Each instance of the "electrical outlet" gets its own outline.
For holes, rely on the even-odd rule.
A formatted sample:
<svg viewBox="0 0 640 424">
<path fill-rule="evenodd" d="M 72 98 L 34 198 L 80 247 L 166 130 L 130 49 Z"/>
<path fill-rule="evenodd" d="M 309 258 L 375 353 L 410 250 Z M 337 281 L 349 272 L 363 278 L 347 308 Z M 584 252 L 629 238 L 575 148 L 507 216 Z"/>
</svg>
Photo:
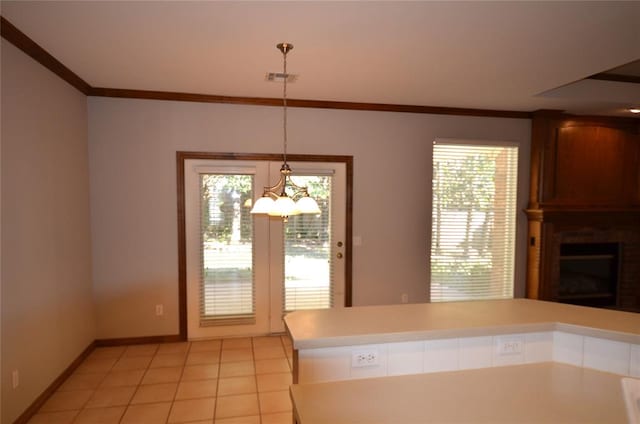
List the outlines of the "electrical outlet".
<svg viewBox="0 0 640 424">
<path fill-rule="evenodd" d="M 402 293 L 401 296 L 401 303 L 408 303 L 409 299 L 408 294 L 406 293 Z"/>
<path fill-rule="evenodd" d="M 163 308 L 163 304 L 157 304 L 155 308 L 156 312 L 156 316 L 163 316 L 164 312 Z"/>
<path fill-rule="evenodd" d="M 498 340 L 498 355 L 522 355 L 524 348 L 524 341 L 522 337 L 499 337 Z"/>
<path fill-rule="evenodd" d="M 12 388 L 15 389 L 19 386 L 19 371 L 17 370 L 13 370 L 12 373 Z"/>
<path fill-rule="evenodd" d="M 374 349 L 369 349 L 365 350 L 360 350 L 352 352 L 352 367 L 361 367 L 374 366 L 379 365 L 379 359 L 378 350 Z"/>
</svg>

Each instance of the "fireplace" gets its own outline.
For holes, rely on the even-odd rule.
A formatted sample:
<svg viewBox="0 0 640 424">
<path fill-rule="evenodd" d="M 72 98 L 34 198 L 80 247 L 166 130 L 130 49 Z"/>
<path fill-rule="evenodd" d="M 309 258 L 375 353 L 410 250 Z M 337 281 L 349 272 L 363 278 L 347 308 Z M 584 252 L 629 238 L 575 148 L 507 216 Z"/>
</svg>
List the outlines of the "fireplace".
<svg viewBox="0 0 640 424">
<path fill-rule="evenodd" d="M 578 211 L 570 212 L 564 210 L 556 212 L 552 211 L 529 212 L 529 216 L 534 218 L 529 221 L 530 234 L 529 253 L 529 284 L 527 288 L 527 296 L 536 299 L 637 312 L 640 312 L 640 213 L 622 213 L 616 214 L 609 212 L 598 213 Z"/>
<path fill-rule="evenodd" d="M 620 265 L 620 243 L 563 243 L 560 245 L 558 295 L 556 299 L 560 302 L 589 306 L 608 307 L 615 307 L 617 303 Z"/>
<path fill-rule="evenodd" d="M 640 312 L 640 119 L 631 119 L 570 115 L 555 111 L 535 111 L 533 115 L 532 126 L 529 203 L 526 212 L 528 220 L 527 266 L 527 297 L 541 300 L 567 302 Z"/>
</svg>

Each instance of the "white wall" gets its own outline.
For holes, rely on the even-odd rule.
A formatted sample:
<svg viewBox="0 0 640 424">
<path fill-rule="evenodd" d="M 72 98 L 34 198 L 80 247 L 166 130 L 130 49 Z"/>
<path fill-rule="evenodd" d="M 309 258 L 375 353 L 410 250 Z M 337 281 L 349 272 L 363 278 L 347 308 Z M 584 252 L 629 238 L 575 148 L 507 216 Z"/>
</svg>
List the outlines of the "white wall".
<svg viewBox="0 0 640 424">
<path fill-rule="evenodd" d="M 177 210 L 175 152 L 179 150 L 218 152 L 279 153 L 282 148 L 282 112 L 280 108 L 128 99 L 89 98 L 89 136 L 94 284 L 97 304 L 98 338 L 105 338 L 174 334 L 178 332 Z M 431 147 L 435 137 L 515 141 L 521 143 L 521 210 L 527 206 L 530 120 L 292 108 L 289 114 L 289 153 L 354 155 L 354 235 L 362 237 L 362 246 L 354 248 L 353 269 L 353 297 L 355 305 L 399 303 L 401 293 L 406 292 L 412 302 L 426 301 L 428 288 L 428 258 L 431 208 Z M 525 263 L 525 215 L 519 212 L 523 237 L 519 241 L 518 272 L 515 295 L 524 295 Z M 153 311 L 156 303 L 165 304 L 165 316 L 158 319 Z"/>
<path fill-rule="evenodd" d="M 2 219 L 2 414 L 1 423 L 11 423 L 62 373 L 95 338 L 95 325 L 91 278 L 91 253 L 89 211 L 89 187 L 87 139 L 87 109 L 85 96 L 2 39 L 2 143 L 1 147 Z M 11 373 L 14 369 L 19 371 L 20 383 L 16 390 L 11 387 Z"/>
</svg>

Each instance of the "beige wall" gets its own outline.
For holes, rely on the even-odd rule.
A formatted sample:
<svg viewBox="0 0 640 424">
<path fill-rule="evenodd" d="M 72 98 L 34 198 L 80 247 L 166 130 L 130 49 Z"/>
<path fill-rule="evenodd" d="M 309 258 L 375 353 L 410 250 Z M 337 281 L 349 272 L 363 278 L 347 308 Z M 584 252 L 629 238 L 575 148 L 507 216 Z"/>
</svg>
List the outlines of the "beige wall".
<svg viewBox="0 0 640 424">
<path fill-rule="evenodd" d="M 278 153 L 282 148 L 282 112 L 280 108 L 125 99 L 89 98 L 89 131 L 93 256 L 93 275 L 97 306 L 98 337 L 102 338 L 174 334 L 178 331 L 176 174 L 175 151 Z M 289 115 L 289 149 L 290 153 L 354 155 L 354 235 L 362 237 L 362 245 L 354 248 L 354 305 L 399 303 L 401 293 L 408 293 L 411 302 L 427 301 L 429 240 L 431 208 L 431 146 L 435 137 L 516 141 L 521 144 L 521 210 L 527 205 L 530 121 L 526 120 L 292 108 Z M 518 215 L 523 235 L 518 242 L 519 247 L 516 295 L 524 295 L 525 217 L 521 211 Z M 165 317 L 158 318 L 154 313 L 157 302 L 165 305 Z"/>
<path fill-rule="evenodd" d="M 91 280 L 91 247 L 90 240 L 86 97 L 2 39 L 2 167 L 2 423 L 11 423 L 95 339 L 95 324 Z M 20 386 L 14 390 L 11 386 L 11 370 L 20 370 Z"/>
</svg>

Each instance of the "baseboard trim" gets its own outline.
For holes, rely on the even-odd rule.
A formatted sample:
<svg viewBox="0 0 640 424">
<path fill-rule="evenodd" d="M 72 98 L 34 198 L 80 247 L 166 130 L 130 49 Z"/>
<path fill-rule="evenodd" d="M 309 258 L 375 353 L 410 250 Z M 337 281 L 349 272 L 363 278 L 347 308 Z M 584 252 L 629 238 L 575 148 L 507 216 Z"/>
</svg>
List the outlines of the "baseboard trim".
<svg viewBox="0 0 640 424">
<path fill-rule="evenodd" d="M 91 342 L 83 351 L 27 408 L 12 424 L 25 424 L 29 421 L 64 382 L 97 347 L 104 347 L 137 344 L 166 343 L 187 341 L 179 335 L 167 335 L 123 338 L 103 339 L 97 339 Z"/>
<path fill-rule="evenodd" d="M 26 424 L 37 412 L 51 396 L 94 350 L 96 346 L 96 341 L 92 341 L 74 361 L 49 385 L 14 422 L 13 424 Z"/>
<path fill-rule="evenodd" d="M 95 347 L 103 347 L 127 345 L 138 344 L 166 343 L 187 341 L 178 334 L 174 335 L 145 336 L 141 337 L 118 338 L 100 339 L 95 340 Z"/>
</svg>

